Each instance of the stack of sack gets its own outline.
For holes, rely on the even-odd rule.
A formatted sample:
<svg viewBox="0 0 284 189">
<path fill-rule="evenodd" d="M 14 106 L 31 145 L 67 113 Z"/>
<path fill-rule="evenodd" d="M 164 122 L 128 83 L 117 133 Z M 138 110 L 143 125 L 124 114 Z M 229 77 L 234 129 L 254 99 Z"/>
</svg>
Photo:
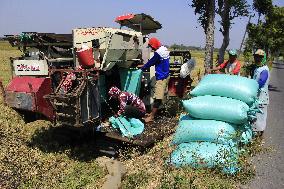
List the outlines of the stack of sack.
<svg viewBox="0 0 284 189">
<path fill-rule="evenodd" d="M 259 111 L 257 103 L 258 83 L 254 80 L 239 76 L 220 74 L 210 74 L 205 76 L 194 90 L 190 94 L 195 97 L 183 101 L 183 106 L 188 114 L 181 116 L 178 127 L 174 136 L 172 143 L 178 146 L 171 155 L 169 162 L 177 167 L 187 165 L 197 168 L 207 167 L 208 168 L 218 167 L 225 173 L 234 174 L 239 169 L 238 165 L 239 144 L 246 144 L 250 142 L 252 138 L 252 131 L 250 123 L 255 119 L 255 114 Z"/>
</svg>

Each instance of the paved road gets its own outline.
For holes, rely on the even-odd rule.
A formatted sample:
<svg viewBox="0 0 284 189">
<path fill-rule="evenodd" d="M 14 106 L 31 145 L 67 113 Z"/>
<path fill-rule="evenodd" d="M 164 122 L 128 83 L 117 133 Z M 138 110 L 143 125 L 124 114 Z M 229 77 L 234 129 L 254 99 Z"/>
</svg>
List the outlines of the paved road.
<svg viewBox="0 0 284 189">
<path fill-rule="evenodd" d="M 270 85 L 270 103 L 268 107 L 268 111 L 267 128 L 265 132 L 264 139 L 266 147 L 271 147 L 275 150 L 266 154 L 258 156 L 254 159 L 254 163 L 256 167 L 256 177 L 248 186 L 248 188 L 255 189 L 284 189 L 284 63 L 274 63 L 273 68 L 271 72 Z"/>
</svg>

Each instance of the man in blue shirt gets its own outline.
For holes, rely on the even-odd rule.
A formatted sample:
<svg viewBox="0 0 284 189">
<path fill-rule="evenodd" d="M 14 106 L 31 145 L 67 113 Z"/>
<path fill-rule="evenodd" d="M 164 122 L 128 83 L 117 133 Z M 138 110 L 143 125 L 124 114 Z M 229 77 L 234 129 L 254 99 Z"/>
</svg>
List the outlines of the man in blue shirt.
<svg viewBox="0 0 284 189">
<path fill-rule="evenodd" d="M 164 99 L 164 95 L 167 89 L 169 80 L 169 75 L 170 65 L 169 58 L 170 60 L 169 52 L 167 48 L 161 45 L 160 41 L 156 38 L 150 38 L 148 44 L 149 47 L 154 51 L 154 55 L 140 70 L 144 71 L 152 66 L 155 66 L 155 73 L 156 81 L 155 88 L 154 101 L 153 108 L 151 112 L 145 119 L 145 123 L 151 122 L 153 121 L 160 105 L 162 104 L 162 100 Z"/>
</svg>

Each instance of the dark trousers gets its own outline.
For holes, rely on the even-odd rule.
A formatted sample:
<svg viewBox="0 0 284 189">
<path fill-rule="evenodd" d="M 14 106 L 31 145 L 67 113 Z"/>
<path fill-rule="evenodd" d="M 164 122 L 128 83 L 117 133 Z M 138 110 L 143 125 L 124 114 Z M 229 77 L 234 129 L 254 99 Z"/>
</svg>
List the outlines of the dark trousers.
<svg viewBox="0 0 284 189">
<path fill-rule="evenodd" d="M 141 112 L 138 108 L 131 105 L 126 105 L 125 109 L 124 110 L 124 115 L 128 118 L 133 118 L 142 119 L 140 118 L 144 117 L 145 114 Z"/>
</svg>

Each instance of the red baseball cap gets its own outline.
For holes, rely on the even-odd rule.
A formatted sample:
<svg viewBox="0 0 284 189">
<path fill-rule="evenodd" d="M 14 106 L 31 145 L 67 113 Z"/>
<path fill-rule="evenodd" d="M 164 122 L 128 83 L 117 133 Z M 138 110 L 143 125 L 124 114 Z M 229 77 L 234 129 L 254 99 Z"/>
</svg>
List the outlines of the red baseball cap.
<svg viewBox="0 0 284 189">
<path fill-rule="evenodd" d="M 157 49 L 161 46 L 161 44 L 159 40 L 157 38 L 153 37 L 154 38 L 150 38 L 148 44 L 150 46 L 154 49 L 156 50 Z"/>
</svg>

